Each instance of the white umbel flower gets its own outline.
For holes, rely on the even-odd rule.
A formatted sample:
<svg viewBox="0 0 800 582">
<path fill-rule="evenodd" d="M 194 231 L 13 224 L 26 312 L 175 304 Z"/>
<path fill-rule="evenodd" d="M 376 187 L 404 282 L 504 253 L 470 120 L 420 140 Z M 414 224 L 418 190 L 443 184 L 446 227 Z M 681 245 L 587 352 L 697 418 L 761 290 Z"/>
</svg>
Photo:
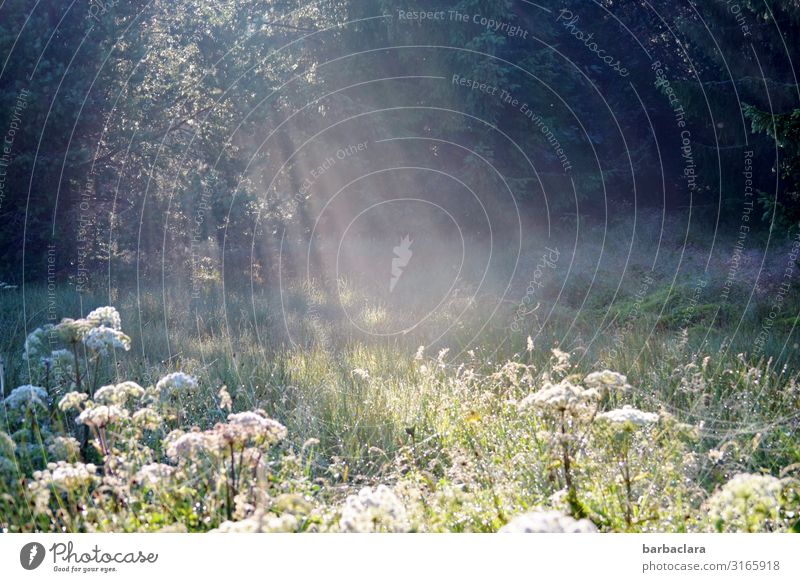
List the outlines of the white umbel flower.
<svg viewBox="0 0 800 582">
<path fill-rule="evenodd" d="M 562 410 L 570 409 L 584 405 L 597 398 L 598 394 L 595 390 L 589 390 L 565 380 L 557 384 L 546 383 L 540 390 L 531 394 L 526 397 L 518 404 L 521 409 L 533 407 L 541 407 Z"/>
<path fill-rule="evenodd" d="M 216 529 L 211 530 L 211 533 L 286 533 L 296 531 L 298 526 L 297 518 L 293 515 L 289 514 L 278 516 L 258 510 L 252 517 L 238 521 L 225 521 Z"/>
<path fill-rule="evenodd" d="M 11 409 L 20 411 L 32 409 L 38 407 L 43 408 L 47 408 L 47 393 L 45 389 L 41 387 L 30 385 L 23 385 L 14 389 L 3 401 L 6 407 Z"/>
<path fill-rule="evenodd" d="M 362 488 L 357 495 L 348 496 L 341 511 L 340 526 L 341 531 L 353 533 L 386 532 L 407 532 L 410 528 L 405 507 L 394 491 L 385 485 L 380 485 L 376 488 L 366 487 Z"/>
<path fill-rule="evenodd" d="M 51 324 L 47 324 L 34 330 L 27 336 L 24 344 L 23 359 L 27 361 L 34 361 L 44 356 L 50 352 L 49 336 L 53 333 L 54 326 Z"/>
<path fill-rule="evenodd" d="M 67 491 L 72 491 L 92 484 L 95 480 L 96 470 L 96 466 L 92 464 L 76 463 L 68 463 L 60 460 L 58 463 L 49 463 L 46 470 L 42 471 L 36 471 L 33 475 L 35 482 L 31 484 L 33 489 L 37 486 L 52 486 Z"/>
<path fill-rule="evenodd" d="M 81 404 L 88 399 L 88 394 L 75 391 L 71 391 L 64 395 L 58 405 L 61 411 L 67 411 L 73 409 L 80 409 Z"/>
<path fill-rule="evenodd" d="M 114 307 L 108 306 L 98 307 L 87 315 L 85 319 L 95 327 L 99 327 L 103 326 L 111 328 L 118 331 L 121 330 L 121 322 L 120 315 Z"/>
<path fill-rule="evenodd" d="M 80 319 L 64 318 L 60 323 L 53 328 L 53 331 L 61 341 L 67 344 L 73 344 L 82 341 L 87 333 L 96 326 L 84 318 Z"/>
<path fill-rule="evenodd" d="M 597 527 L 587 519 L 576 520 L 572 517 L 557 511 L 533 511 L 515 517 L 498 531 L 501 533 L 597 533 Z"/>
<path fill-rule="evenodd" d="M 708 503 L 710 519 L 715 522 L 719 522 L 724 531 L 751 531 L 759 529 L 769 520 L 777 520 L 781 504 L 781 496 L 783 488 L 782 480 L 770 475 L 751 474 L 741 473 L 736 475 L 729 481 L 710 498 Z"/>
<path fill-rule="evenodd" d="M 648 413 L 632 407 L 626 404 L 622 409 L 617 409 L 603 413 L 598 415 L 598 420 L 610 422 L 616 424 L 631 424 L 637 426 L 644 426 L 658 422 L 660 416 L 656 413 Z"/>
<path fill-rule="evenodd" d="M 218 425 L 217 430 L 223 438 L 236 441 L 253 440 L 273 444 L 285 439 L 288 430 L 281 423 L 252 411 L 247 411 L 228 415 L 228 423 Z"/>
<path fill-rule="evenodd" d="M 128 411 L 117 405 L 98 405 L 89 407 L 79 414 L 77 418 L 77 422 L 91 427 L 96 429 L 103 428 L 110 424 L 113 424 L 128 417 Z"/>
<path fill-rule="evenodd" d="M 83 342 L 86 347 L 101 354 L 106 355 L 110 349 L 121 349 L 127 352 L 130 348 L 131 343 L 129 337 L 120 331 L 110 327 L 102 326 L 95 327 L 86 332 L 82 339 Z"/>
<path fill-rule="evenodd" d="M 188 433 L 177 435 L 170 434 L 165 440 L 167 456 L 171 459 L 175 460 L 180 459 L 191 459 L 200 454 L 208 452 L 211 444 L 207 435 L 201 432 L 188 432 Z"/>
<path fill-rule="evenodd" d="M 595 389 L 601 392 L 607 391 L 614 392 L 625 392 L 632 388 L 628 383 L 626 376 L 610 370 L 604 370 L 599 372 L 593 372 L 586 376 L 583 383 L 586 387 Z"/>
<path fill-rule="evenodd" d="M 162 417 L 157 411 L 151 408 L 143 408 L 133 413 L 132 420 L 135 425 L 141 428 L 149 430 L 156 430 L 162 425 Z"/>
<path fill-rule="evenodd" d="M 114 385 L 110 385 L 104 386 L 97 390 L 94 395 L 95 401 L 107 404 L 112 404 L 123 405 L 130 399 L 138 399 L 142 397 L 145 392 L 144 388 L 132 381 L 127 381 Z"/>
<path fill-rule="evenodd" d="M 198 383 L 195 377 L 181 372 L 175 372 L 163 377 L 156 385 L 156 389 L 164 396 L 176 395 L 193 392 L 197 389 Z"/>
</svg>

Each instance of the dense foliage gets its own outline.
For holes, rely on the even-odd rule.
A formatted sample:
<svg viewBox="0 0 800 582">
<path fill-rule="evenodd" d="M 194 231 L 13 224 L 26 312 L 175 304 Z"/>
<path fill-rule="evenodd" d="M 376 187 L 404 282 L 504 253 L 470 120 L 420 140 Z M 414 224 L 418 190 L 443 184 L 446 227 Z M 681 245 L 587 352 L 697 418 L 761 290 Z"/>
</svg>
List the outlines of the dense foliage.
<svg viewBox="0 0 800 582">
<path fill-rule="evenodd" d="M 437 158 L 442 166 L 488 197 L 497 186 L 476 155 L 503 173 L 518 205 L 535 221 L 544 196 L 553 216 L 589 213 L 602 219 L 617 205 L 693 207 L 709 226 L 740 213 L 742 152 L 753 149 L 757 162 L 753 188 L 761 193 L 762 229 L 779 219 L 786 228 L 793 220 L 797 173 L 797 110 L 800 93 L 792 68 L 799 23 L 796 1 L 720 3 L 706 5 L 628 2 L 568 2 L 545 11 L 519 2 L 470 0 L 399 5 L 392 2 L 332 1 L 298 4 L 288 1 L 143 0 L 101 3 L 9 0 L 3 4 L 0 28 L 0 129 L 18 121 L 0 214 L 5 227 L 0 234 L 0 279 L 10 282 L 46 279 L 48 243 L 57 245 L 56 272 L 78 285 L 91 281 L 98 289 L 111 283 L 94 270 L 112 265 L 111 276 L 129 277 L 135 268 L 144 279 L 159 264 L 178 274 L 209 266 L 219 272 L 221 255 L 235 272 L 269 272 L 283 227 L 306 232 L 319 207 L 299 193 L 311 169 L 354 134 L 370 141 L 407 134 L 472 144 L 473 153 L 441 143 L 426 151 L 404 152 L 407 166 Z M 456 74 L 506 91 L 518 104 L 448 82 L 425 80 Z M 691 131 L 693 180 L 688 180 L 674 104 L 679 103 Z M 352 175 L 398 162 L 397 150 L 382 150 L 354 163 Z M 413 195 L 429 188 L 452 188 L 452 184 L 424 184 L 399 177 L 395 188 Z M 419 10 L 442 13 L 444 21 L 411 21 L 402 14 Z M 520 112 L 522 103 L 538 116 L 536 126 Z M 552 143 L 569 153 L 568 171 Z M 570 190 L 573 180 L 577 195 L 546 195 Z M 778 194 L 770 165 L 783 185 Z"/>
</svg>

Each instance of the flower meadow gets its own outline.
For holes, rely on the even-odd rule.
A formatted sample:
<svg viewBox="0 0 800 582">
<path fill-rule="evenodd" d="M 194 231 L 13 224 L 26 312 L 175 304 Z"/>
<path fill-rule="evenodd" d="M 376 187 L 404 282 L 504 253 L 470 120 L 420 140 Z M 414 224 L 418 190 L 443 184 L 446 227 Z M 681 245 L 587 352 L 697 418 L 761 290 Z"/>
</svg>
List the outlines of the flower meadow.
<svg viewBox="0 0 800 582">
<path fill-rule="evenodd" d="M 0 528 L 12 532 L 503 532 L 797 532 L 800 506 L 800 456 L 791 424 L 757 420 L 778 418 L 780 410 L 796 410 L 800 395 L 795 380 L 769 366 L 753 367 L 743 357 L 721 370 L 708 357 L 675 366 L 668 381 L 671 407 L 652 386 L 642 386 L 613 370 L 578 371 L 571 354 L 555 348 L 537 348 L 530 339 L 515 357 L 495 364 L 470 351 L 458 364 L 447 360 L 447 349 L 428 356 L 423 346 L 404 361 L 382 362 L 375 354 L 361 353 L 356 366 L 350 359 L 347 385 L 331 391 L 329 379 L 304 392 L 289 384 L 257 393 L 211 382 L 205 368 L 186 360 L 181 369 L 121 379 L 118 359 L 131 349 L 131 339 L 123 332 L 120 314 L 112 307 L 99 307 L 84 317 L 41 327 L 29 333 L 20 356 L 27 383 L 9 389 L 3 399 L 0 438 Z M 323 354 L 293 353 L 280 355 L 295 375 L 310 374 Z"/>
</svg>

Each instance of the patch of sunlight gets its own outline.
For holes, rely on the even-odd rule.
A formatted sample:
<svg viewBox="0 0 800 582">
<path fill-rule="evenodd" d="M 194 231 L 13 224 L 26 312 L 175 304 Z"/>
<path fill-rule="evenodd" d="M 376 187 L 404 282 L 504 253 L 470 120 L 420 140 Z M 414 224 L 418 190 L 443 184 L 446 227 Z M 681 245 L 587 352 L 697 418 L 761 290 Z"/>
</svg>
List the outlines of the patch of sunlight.
<svg viewBox="0 0 800 582">
<path fill-rule="evenodd" d="M 389 315 L 385 307 L 376 305 L 371 306 L 367 305 L 361 312 L 361 319 L 365 326 L 370 329 L 373 329 L 384 324 L 388 321 Z"/>
</svg>

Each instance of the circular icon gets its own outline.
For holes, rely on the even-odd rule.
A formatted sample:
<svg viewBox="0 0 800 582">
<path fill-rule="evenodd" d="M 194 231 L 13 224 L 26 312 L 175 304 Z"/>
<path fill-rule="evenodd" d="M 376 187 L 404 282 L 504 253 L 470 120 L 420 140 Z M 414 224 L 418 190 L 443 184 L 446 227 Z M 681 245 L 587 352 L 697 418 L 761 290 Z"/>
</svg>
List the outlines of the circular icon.
<svg viewBox="0 0 800 582">
<path fill-rule="evenodd" d="M 33 570 L 40 566 L 44 559 L 46 554 L 44 546 L 37 542 L 30 542 L 23 546 L 20 552 L 20 562 L 23 568 L 27 570 Z"/>
</svg>

